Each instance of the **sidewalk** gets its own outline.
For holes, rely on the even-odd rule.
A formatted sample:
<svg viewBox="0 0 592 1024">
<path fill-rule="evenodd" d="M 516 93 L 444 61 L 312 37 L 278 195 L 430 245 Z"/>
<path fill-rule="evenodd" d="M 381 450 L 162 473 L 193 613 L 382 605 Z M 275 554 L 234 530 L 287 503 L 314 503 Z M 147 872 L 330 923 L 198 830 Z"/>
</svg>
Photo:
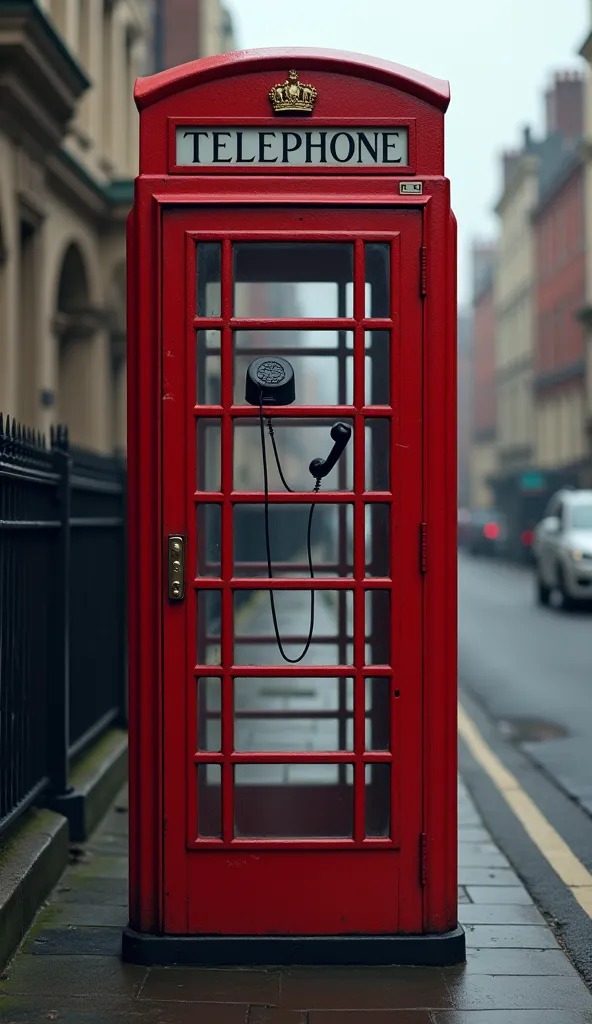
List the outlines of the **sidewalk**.
<svg viewBox="0 0 592 1024">
<path fill-rule="evenodd" d="M 60 1021 L 64 1024 L 227 1024 L 411 1024 L 592 1024 L 592 997 L 561 949 L 511 867 L 488 835 L 462 783 L 459 787 L 460 817 L 460 919 L 467 931 L 468 964 L 454 968 L 371 968 L 231 969 L 145 968 L 120 963 L 119 954 L 121 930 L 127 921 L 127 806 L 124 791 L 86 848 L 73 852 L 73 862 L 0 980 L 0 1022 Z"/>
</svg>

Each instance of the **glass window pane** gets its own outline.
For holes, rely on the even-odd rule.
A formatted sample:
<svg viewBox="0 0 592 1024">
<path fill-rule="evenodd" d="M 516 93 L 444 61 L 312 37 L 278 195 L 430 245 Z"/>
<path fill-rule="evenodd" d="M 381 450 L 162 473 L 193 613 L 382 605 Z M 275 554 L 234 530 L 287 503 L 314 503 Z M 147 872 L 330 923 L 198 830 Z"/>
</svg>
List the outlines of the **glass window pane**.
<svg viewBox="0 0 592 1024">
<path fill-rule="evenodd" d="M 199 764 L 197 768 L 198 792 L 197 796 L 198 806 L 198 835 L 202 838 L 222 838 L 222 832 L 221 766 L 216 764 Z"/>
<path fill-rule="evenodd" d="M 367 331 L 365 337 L 366 350 L 365 365 L 365 401 L 367 405 L 391 405 L 390 386 L 390 354 L 391 340 L 389 331 Z"/>
<path fill-rule="evenodd" d="M 390 491 L 390 420 L 372 417 L 366 420 L 366 491 Z"/>
<path fill-rule="evenodd" d="M 366 284 L 370 289 L 370 296 L 367 302 L 366 315 L 372 317 L 390 317 L 390 244 L 386 242 L 372 242 L 365 245 Z"/>
<path fill-rule="evenodd" d="M 366 749 L 372 751 L 386 751 L 390 749 L 391 739 L 391 677 L 384 677 L 366 678 L 365 683 L 366 742 Z"/>
<path fill-rule="evenodd" d="M 221 590 L 198 590 L 196 594 L 197 602 L 197 664 L 202 665 L 219 665 L 221 661 Z"/>
<path fill-rule="evenodd" d="M 337 764 L 308 764 L 241 764 L 235 766 L 234 781 L 235 833 L 237 837 L 278 838 L 351 838 L 353 834 L 353 772 L 340 772 Z"/>
<path fill-rule="evenodd" d="M 390 833 L 391 766 L 387 764 L 366 764 L 365 769 L 365 797 L 366 819 L 366 836 L 376 838 L 388 838 Z"/>
<path fill-rule="evenodd" d="M 385 665 L 390 664 L 390 641 L 391 635 L 390 612 L 390 591 L 386 589 L 366 591 L 365 600 L 366 656 L 365 660 L 367 665 L 376 664 Z"/>
<path fill-rule="evenodd" d="M 221 422 L 220 418 L 198 417 L 196 425 L 197 433 L 196 447 L 197 461 L 197 489 L 201 491 L 219 492 L 221 488 Z"/>
<path fill-rule="evenodd" d="M 235 680 L 234 699 L 235 720 L 234 733 L 236 751 L 340 751 L 353 749 L 353 731 L 346 726 L 352 717 L 352 710 L 347 708 L 353 689 L 353 679 L 283 677 L 275 679 L 248 678 Z"/>
<path fill-rule="evenodd" d="M 294 369 L 297 405 L 319 405 L 352 404 L 353 396 L 351 372 L 345 364 L 350 362 L 353 349 L 353 332 L 295 331 L 240 331 L 234 334 L 234 404 L 244 404 L 247 368 L 253 359 L 275 353 L 287 359 Z"/>
<path fill-rule="evenodd" d="M 351 664 L 353 656 L 353 595 L 351 591 L 324 591 L 315 592 L 315 628 L 311 645 L 301 665 L 324 665 Z M 235 596 L 235 627 L 234 662 L 238 665 L 278 665 L 283 663 L 276 641 L 270 607 L 269 590 L 255 591 L 238 591 Z M 275 590 L 275 604 L 280 635 L 285 653 L 290 657 L 298 657 L 305 645 L 309 631 L 311 599 L 309 590 Z M 236 599 L 238 594 L 242 595 L 240 604 Z"/>
<path fill-rule="evenodd" d="M 197 556 L 198 560 L 197 575 L 207 577 L 220 577 L 221 573 L 221 505 L 211 504 L 197 504 L 196 512 L 197 528 Z"/>
<path fill-rule="evenodd" d="M 197 247 L 197 315 L 207 317 L 221 317 L 221 242 L 198 242 Z"/>
<path fill-rule="evenodd" d="M 221 679 L 217 677 L 202 677 L 197 680 L 197 750 L 202 751 L 220 752 L 221 748 Z"/>
<path fill-rule="evenodd" d="M 319 317 L 352 316 L 353 244 L 346 243 L 253 242 L 235 244 L 233 248 L 235 289 L 234 294 L 234 315 L 238 317 L 260 318 Z"/>
<path fill-rule="evenodd" d="M 220 331 L 214 330 L 198 330 L 196 334 L 197 404 L 218 405 L 221 401 L 221 382 Z"/>
<path fill-rule="evenodd" d="M 314 512 L 311 533 L 313 561 L 316 577 L 351 577 L 353 573 L 353 508 L 349 505 L 331 505 L 317 502 Z M 290 577 L 309 577 L 307 547 L 309 504 L 282 503 L 269 505 L 269 531 L 274 575 Z M 268 577 L 268 570 L 266 554 L 264 504 L 235 504 L 233 510 L 234 532 L 234 575 L 241 577 Z"/>
<path fill-rule="evenodd" d="M 366 563 L 365 573 L 367 577 L 390 577 L 390 558 L 391 554 L 390 537 L 391 506 L 387 503 L 373 503 L 365 505 L 365 529 Z"/>
<path fill-rule="evenodd" d="M 309 464 L 316 457 L 326 458 L 334 445 L 329 432 L 336 421 L 331 418 L 294 418 L 279 417 L 272 420 L 280 460 L 286 481 L 293 490 L 311 492 L 314 486 L 314 479 L 309 470 Z M 234 486 L 236 490 L 263 492 L 263 477 L 259 417 L 248 419 L 237 419 L 234 423 Z M 324 490 L 351 490 L 353 485 L 353 455 L 354 445 L 352 436 L 341 457 L 323 482 Z M 284 491 L 283 485 L 277 469 L 269 437 L 266 430 L 267 457 L 270 491 Z M 349 418 L 342 421 L 354 426 Z"/>
</svg>

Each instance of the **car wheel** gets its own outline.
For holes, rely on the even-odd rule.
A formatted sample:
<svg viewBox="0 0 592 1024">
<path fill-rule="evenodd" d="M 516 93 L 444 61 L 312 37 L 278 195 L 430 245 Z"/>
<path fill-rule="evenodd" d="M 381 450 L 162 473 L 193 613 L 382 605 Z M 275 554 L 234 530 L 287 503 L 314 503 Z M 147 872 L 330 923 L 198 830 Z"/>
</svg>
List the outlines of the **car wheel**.
<svg viewBox="0 0 592 1024">
<path fill-rule="evenodd" d="M 539 606 L 548 606 L 550 601 L 551 590 L 552 589 L 545 585 L 540 576 L 537 569 L 535 580 L 535 585 L 536 601 Z"/>
<path fill-rule="evenodd" d="M 559 566 L 557 570 L 558 591 L 559 591 L 561 598 L 561 609 L 567 612 L 572 610 L 575 605 L 575 600 L 571 597 L 567 591 L 565 583 L 565 578 L 563 569 Z"/>
</svg>

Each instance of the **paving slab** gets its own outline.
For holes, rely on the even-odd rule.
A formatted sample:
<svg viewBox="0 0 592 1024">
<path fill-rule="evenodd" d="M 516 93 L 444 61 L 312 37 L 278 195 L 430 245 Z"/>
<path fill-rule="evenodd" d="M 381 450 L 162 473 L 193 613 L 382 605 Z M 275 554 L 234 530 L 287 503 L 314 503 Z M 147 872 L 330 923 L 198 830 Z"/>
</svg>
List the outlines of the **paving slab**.
<svg viewBox="0 0 592 1024">
<path fill-rule="evenodd" d="M 501 949 L 505 948 L 524 949 L 558 949 L 558 944 L 553 934 L 546 925 L 498 925 L 466 924 L 466 942 L 468 948 L 494 948 Z"/>
<path fill-rule="evenodd" d="M 467 902 L 460 905 L 458 913 L 460 922 L 465 928 L 471 925 L 545 925 L 545 919 L 538 909 L 532 904 L 513 903 L 470 903 L 467 896 Z"/>
</svg>

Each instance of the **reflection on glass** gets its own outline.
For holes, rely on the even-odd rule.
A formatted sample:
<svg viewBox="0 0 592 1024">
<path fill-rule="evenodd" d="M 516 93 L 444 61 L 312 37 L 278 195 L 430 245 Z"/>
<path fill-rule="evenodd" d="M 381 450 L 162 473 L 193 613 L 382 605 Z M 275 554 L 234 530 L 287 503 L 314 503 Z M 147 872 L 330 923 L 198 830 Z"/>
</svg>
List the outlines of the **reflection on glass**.
<svg viewBox="0 0 592 1024">
<path fill-rule="evenodd" d="M 353 655 L 353 595 L 351 591 L 331 591 L 315 591 L 315 632 L 310 648 L 301 665 L 326 665 L 351 664 Z M 235 593 L 235 622 L 234 663 L 246 665 L 277 665 L 283 663 L 276 644 L 268 592 L 242 590 Z M 275 603 L 280 634 L 285 652 L 290 658 L 300 654 L 308 636 L 310 609 L 310 590 L 275 590 Z M 243 604 L 254 599 L 257 594 L 257 613 L 236 624 L 236 613 Z M 345 600 L 338 601 L 339 593 L 345 593 Z"/>
<path fill-rule="evenodd" d="M 390 317 L 390 242 L 372 242 L 365 244 L 366 284 L 370 291 L 370 296 L 367 300 L 366 316 L 374 317 Z"/>
<path fill-rule="evenodd" d="M 197 315 L 205 317 L 221 317 L 221 242 L 197 242 Z"/>
<path fill-rule="evenodd" d="M 366 577 L 390 577 L 390 557 L 391 553 L 390 540 L 390 528 L 391 508 L 388 503 L 370 503 L 365 506 L 365 534 L 366 556 Z"/>
<path fill-rule="evenodd" d="M 371 838 L 388 838 L 390 833 L 391 765 L 382 764 L 366 764 L 365 769 L 365 785 L 366 835 Z"/>
<path fill-rule="evenodd" d="M 221 371 L 220 348 L 220 331 L 214 330 L 198 330 L 196 333 L 197 403 L 203 405 L 216 405 L 221 403 Z"/>
<path fill-rule="evenodd" d="M 217 677 L 202 677 L 197 680 L 197 721 L 198 751 L 220 752 L 221 748 L 221 679 Z"/>
<path fill-rule="evenodd" d="M 338 764 L 240 764 L 235 766 L 234 780 L 235 835 L 239 837 L 264 838 L 351 838 L 353 834 L 353 773 L 349 764 L 341 782 Z"/>
<path fill-rule="evenodd" d="M 283 752 L 352 750 L 353 730 L 346 728 L 352 717 L 351 703 L 353 688 L 353 679 L 298 678 L 256 678 L 236 679 L 234 693 L 235 725 L 235 748 L 239 751 L 278 751 Z"/>
<path fill-rule="evenodd" d="M 217 764 L 198 764 L 197 769 L 197 775 L 198 831 L 198 836 L 202 838 L 222 838 L 221 766 Z"/>
<path fill-rule="evenodd" d="M 256 318 L 319 317 L 352 316 L 353 245 L 349 243 L 252 242 L 235 244 L 233 248 L 234 266 L 234 316 Z M 275 287 L 261 288 L 261 284 Z M 346 311 L 340 311 L 342 305 Z"/>
<path fill-rule="evenodd" d="M 365 595 L 366 657 L 366 664 L 385 665 L 390 663 L 390 640 L 391 634 L 390 611 L 390 591 L 386 589 L 368 590 Z"/>
<path fill-rule="evenodd" d="M 366 470 L 365 474 L 366 480 L 365 486 L 367 491 L 389 491 L 390 487 L 390 420 L 372 417 L 367 419 L 365 435 L 366 445 Z"/>
<path fill-rule="evenodd" d="M 329 433 L 336 420 L 331 418 L 310 420 L 306 418 L 296 419 L 281 417 L 272 421 L 284 477 L 293 490 L 311 492 L 315 483 L 309 471 L 309 463 L 316 457 L 326 458 L 334 444 Z M 263 488 L 260 430 L 258 418 L 234 420 L 234 486 L 236 490 L 261 492 Z M 323 482 L 323 490 L 351 490 L 353 483 L 353 455 L 354 447 L 353 436 L 342 456 Z M 283 486 L 267 436 L 269 484 L 270 491 L 284 491 Z M 343 422 L 353 425 L 351 419 L 343 418 Z"/>
<path fill-rule="evenodd" d="M 353 573 L 353 508 L 349 505 L 332 505 L 318 503 L 315 508 L 311 533 L 315 577 L 350 577 Z M 274 575 L 290 577 L 308 577 L 307 536 L 309 506 L 301 503 L 282 503 L 269 506 L 269 529 Z M 234 575 L 241 577 L 268 576 L 265 540 L 264 506 L 250 503 L 233 505 L 234 539 Z"/>
<path fill-rule="evenodd" d="M 366 749 L 372 751 L 386 751 L 390 749 L 391 737 L 391 681 L 390 677 L 376 677 L 374 678 L 366 678 L 365 683 L 366 742 Z"/>
<path fill-rule="evenodd" d="M 390 386 L 390 352 L 391 340 L 389 331 L 367 331 L 366 336 L 365 379 L 365 401 L 367 405 L 391 405 Z"/>
<path fill-rule="evenodd" d="M 197 663 L 201 665 L 219 665 L 221 661 L 221 590 L 198 590 L 196 594 L 197 604 Z"/>
<path fill-rule="evenodd" d="M 221 573 L 221 505 L 204 503 L 198 504 L 196 509 L 197 531 L 197 575 L 207 577 L 220 577 Z"/>
<path fill-rule="evenodd" d="M 196 469 L 197 475 L 197 489 L 201 491 L 219 492 L 221 488 L 221 422 L 220 418 L 198 417 L 196 424 L 197 433 L 196 444 L 197 465 Z"/>
</svg>

